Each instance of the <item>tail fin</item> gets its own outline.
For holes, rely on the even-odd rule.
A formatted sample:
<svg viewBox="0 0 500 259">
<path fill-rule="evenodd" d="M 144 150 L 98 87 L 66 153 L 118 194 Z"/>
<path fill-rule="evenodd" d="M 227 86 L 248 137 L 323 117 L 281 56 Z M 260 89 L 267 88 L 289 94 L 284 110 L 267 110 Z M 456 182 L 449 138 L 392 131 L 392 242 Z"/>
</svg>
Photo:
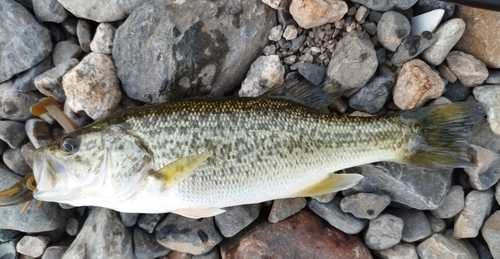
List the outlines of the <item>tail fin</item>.
<svg viewBox="0 0 500 259">
<path fill-rule="evenodd" d="M 470 132 L 473 125 L 480 121 L 485 116 L 485 109 L 483 105 L 479 103 L 450 103 L 452 104 L 439 105 L 401 112 L 401 116 L 404 121 L 411 124 L 413 129 L 418 132 L 418 137 L 415 139 L 414 144 L 409 147 L 409 151 L 403 162 L 410 164 L 433 168 L 459 168 L 470 167 L 474 165 L 471 154 L 472 150 L 467 140 Z"/>
</svg>

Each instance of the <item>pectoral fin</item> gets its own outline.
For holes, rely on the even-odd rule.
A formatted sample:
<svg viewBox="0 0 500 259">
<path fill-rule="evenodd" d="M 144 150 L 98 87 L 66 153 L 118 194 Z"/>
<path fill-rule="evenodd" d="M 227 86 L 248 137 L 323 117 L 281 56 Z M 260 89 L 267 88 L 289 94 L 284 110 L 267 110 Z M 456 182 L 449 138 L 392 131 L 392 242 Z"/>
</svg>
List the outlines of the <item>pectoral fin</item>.
<svg viewBox="0 0 500 259">
<path fill-rule="evenodd" d="M 225 210 L 218 208 L 189 208 L 185 209 L 180 209 L 172 211 L 172 213 L 173 213 L 186 217 L 195 219 L 208 217 L 215 216 L 225 212 Z"/>
<path fill-rule="evenodd" d="M 164 167 L 154 173 L 155 177 L 163 182 L 166 187 L 170 186 L 186 178 L 206 160 L 212 155 L 212 151 L 208 151 L 203 153 L 191 156 L 184 157 L 174 161 L 170 163 Z"/>
<path fill-rule="evenodd" d="M 332 173 L 325 179 L 319 182 L 300 191 L 296 195 L 296 197 L 307 197 L 321 195 L 336 192 L 347 189 L 357 184 L 364 176 L 357 174 L 338 174 Z"/>
</svg>

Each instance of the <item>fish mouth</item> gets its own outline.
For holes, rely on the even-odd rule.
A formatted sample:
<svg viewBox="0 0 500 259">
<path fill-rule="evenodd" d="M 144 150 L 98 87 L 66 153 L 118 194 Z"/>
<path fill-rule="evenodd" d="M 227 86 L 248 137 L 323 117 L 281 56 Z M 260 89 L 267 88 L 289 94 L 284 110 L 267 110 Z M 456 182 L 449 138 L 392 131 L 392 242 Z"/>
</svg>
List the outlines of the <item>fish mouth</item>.
<svg viewBox="0 0 500 259">
<path fill-rule="evenodd" d="M 66 169 L 63 163 L 51 157 L 45 152 L 42 150 L 36 150 L 35 153 L 33 167 L 33 173 L 37 184 L 32 196 L 39 200 L 50 201 L 55 199 L 59 200 L 64 197 L 64 193 L 66 188 L 60 188 L 65 186 L 65 175 Z"/>
</svg>

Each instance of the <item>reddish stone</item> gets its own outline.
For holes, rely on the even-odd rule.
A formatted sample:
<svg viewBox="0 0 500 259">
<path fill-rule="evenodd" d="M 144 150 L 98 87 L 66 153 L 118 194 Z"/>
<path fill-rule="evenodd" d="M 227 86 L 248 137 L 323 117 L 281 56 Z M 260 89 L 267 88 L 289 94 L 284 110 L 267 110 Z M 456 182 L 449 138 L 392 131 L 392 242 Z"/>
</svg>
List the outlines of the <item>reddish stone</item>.
<svg viewBox="0 0 500 259">
<path fill-rule="evenodd" d="M 274 224 L 267 222 L 263 222 L 247 229 L 241 232 L 232 238 L 224 241 L 221 245 L 222 259 L 263 258 L 313 258 L 318 259 L 322 258 L 335 259 L 368 259 L 373 258 L 368 249 L 357 236 L 348 235 L 332 227 L 324 221 L 307 210 L 303 210 L 287 219 Z"/>
</svg>

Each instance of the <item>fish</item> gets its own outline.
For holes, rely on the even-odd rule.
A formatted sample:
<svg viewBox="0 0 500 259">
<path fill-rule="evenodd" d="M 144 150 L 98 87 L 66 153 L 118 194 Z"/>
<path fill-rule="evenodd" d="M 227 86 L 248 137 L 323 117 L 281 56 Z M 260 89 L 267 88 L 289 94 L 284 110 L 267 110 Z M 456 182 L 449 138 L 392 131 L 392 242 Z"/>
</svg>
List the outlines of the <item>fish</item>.
<svg viewBox="0 0 500 259">
<path fill-rule="evenodd" d="M 67 134 L 50 144 L 35 150 L 33 172 L 37 184 L 32 197 L 41 201 L 64 203 L 74 206 L 98 206 L 129 213 L 173 213 L 192 218 L 210 217 L 223 213 L 227 207 L 295 197 L 307 197 L 336 192 L 353 187 L 364 178 L 360 175 L 340 173 L 343 169 L 370 163 L 386 161 L 433 168 L 462 168 L 474 165 L 470 146 L 467 141 L 469 129 L 485 116 L 485 108 L 479 103 L 453 103 L 409 110 L 386 116 L 358 117 L 332 115 L 296 101 L 302 94 L 289 98 L 269 97 L 239 98 L 230 97 L 212 98 L 191 98 L 119 111 L 106 118 Z"/>
</svg>

